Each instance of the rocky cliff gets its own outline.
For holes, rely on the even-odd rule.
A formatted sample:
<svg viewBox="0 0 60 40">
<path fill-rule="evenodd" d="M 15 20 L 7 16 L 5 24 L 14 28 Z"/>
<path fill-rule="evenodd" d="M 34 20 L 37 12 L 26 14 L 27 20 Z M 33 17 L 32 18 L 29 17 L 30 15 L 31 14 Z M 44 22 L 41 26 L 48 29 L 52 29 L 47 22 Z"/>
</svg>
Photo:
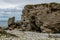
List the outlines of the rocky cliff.
<svg viewBox="0 0 60 40">
<path fill-rule="evenodd" d="M 22 13 L 21 19 L 19 23 L 21 23 L 19 25 L 21 26 L 19 27 L 26 31 L 36 31 L 41 32 L 54 33 L 60 33 L 60 3 L 49 3 L 47 4 L 46 2 L 45 4 L 41 4 L 31 5 L 26 5 L 23 10 Z"/>
<path fill-rule="evenodd" d="M 46 32 L 50 33 L 51 31 L 51 33 L 60 32 L 60 3 L 47 3 L 49 4 L 44 3 L 46 4 L 42 4 L 30 5 L 26 5 L 23 10 L 22 13 L 23 13 L 22 16 L 21 20 L 23 21 L 23 24 L 26 29 L 27 31 L 27 29 L 30 30 L 34 30 L 42 32 Z"/>
</svg>

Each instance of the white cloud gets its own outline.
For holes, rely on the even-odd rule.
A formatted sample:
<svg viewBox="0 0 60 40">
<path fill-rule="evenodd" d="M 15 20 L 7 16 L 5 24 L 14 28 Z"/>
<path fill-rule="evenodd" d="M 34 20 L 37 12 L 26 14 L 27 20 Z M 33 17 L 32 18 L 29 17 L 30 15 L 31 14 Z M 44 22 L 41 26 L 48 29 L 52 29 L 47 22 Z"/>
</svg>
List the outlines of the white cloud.
<svg viewBox="0 0 60 40">
<path fill-rule="evenodd" d="M 18 7 L 23 6 L 27 4 L 38 4 L 48 2 L 60 2 L 60 0 L 0 0 L 0 8 L 13 8 L 17 6 L 20 6 Z"/>
<path fill-rule="evenodd" d="M 0 8 L 4 9 L 5 8 L 14 8 L 18 5 L 6 4 L 0 4 Z"/>
<path fill-rule="evenodd" d="M 7 8 L 18 8 L 22 9 L 24 5 L 29 4 L 38 4 L 48 2 L 60 2 L 60 0 L 0 0 L 0 8 L 4 8 L 2 9 Z"/>
</svg>

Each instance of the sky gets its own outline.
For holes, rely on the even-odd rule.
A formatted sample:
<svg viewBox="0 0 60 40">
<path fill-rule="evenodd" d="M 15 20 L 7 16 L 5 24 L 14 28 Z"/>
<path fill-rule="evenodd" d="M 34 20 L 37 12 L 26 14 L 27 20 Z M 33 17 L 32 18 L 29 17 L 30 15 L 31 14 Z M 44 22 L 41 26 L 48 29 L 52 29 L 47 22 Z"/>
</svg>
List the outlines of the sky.
<svg viewBox="0 0 60 40">
<path fill-rule="evenodd" d="M 38 4 L 42 3 L 55 2 L 60 2 L 60 0 L 0 0 L 0 8 L 10 8 L 21 7 L 27 4 Z"/>
<path fill-rule="evenodd" d="M 55 2 L 59 2 L 60 4 L 60 0 L 0 0 L 0 9 L 8 9 L 6 8 L 11 9 L 13 9 L 22 10 L 25 5 L 30 4 L 37 4 L 46 3 Z M 10 17 L 13 16 L 18 17 L 16 19 L 19 19 L 19 17 L 22 15 L 20 14 L 22 12 L 20 11 L 21 12 L 16 14 L 16 13 L 7 12 L 7 13 L 2 12 L 2 14 L 0 11 L 0 20 L 6 20 Z M 19 15 L 20 16 L 18 16 L 18 15 Z"/>
</svg>

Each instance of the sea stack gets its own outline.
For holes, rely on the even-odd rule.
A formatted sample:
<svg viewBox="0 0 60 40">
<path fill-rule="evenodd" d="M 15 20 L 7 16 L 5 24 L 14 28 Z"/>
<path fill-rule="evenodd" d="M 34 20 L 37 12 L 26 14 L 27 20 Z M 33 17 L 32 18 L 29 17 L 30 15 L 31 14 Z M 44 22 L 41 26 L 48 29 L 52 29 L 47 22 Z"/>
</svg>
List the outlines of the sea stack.
<svg viewBox="0 0 60 40">
<path fill-rule="evenodd" d="M 8 19 L 8 25 L 9 29 L 14 29 L 15 25 L 15 17 L 12 17 Z"/>
</svg>

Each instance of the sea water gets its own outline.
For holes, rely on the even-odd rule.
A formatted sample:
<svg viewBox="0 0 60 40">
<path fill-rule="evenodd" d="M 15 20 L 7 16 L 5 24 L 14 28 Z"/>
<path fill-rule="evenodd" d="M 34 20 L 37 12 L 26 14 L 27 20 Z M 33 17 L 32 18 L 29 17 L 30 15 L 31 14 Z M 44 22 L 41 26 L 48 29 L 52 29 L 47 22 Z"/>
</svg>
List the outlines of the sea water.
<svg viewBox="0 0 60 40">
<path fill-rule="evenodd" d="M 22 12 L 21 10 L 14 10 L 16 11 L 12 10 L 10 12 L 10 8 L 8 11 L 4 10 L 0 11 L 0 27 L 8 27 L 8 19 L 11 17 L 15 17 L 15 21 L 20 20 Z M 1 9 L 0 8 L 0 10 L 1 10 Z M 6 12 L 5 13 L 5 11 L 6 11 Z"/>
<path fill-rule="evenodd" d="M 1 19 L 0 24 L 0 26 L 3 27 L 8 27 L 8 22 L 6 21 L 2 21 Z"/>
</svg>

